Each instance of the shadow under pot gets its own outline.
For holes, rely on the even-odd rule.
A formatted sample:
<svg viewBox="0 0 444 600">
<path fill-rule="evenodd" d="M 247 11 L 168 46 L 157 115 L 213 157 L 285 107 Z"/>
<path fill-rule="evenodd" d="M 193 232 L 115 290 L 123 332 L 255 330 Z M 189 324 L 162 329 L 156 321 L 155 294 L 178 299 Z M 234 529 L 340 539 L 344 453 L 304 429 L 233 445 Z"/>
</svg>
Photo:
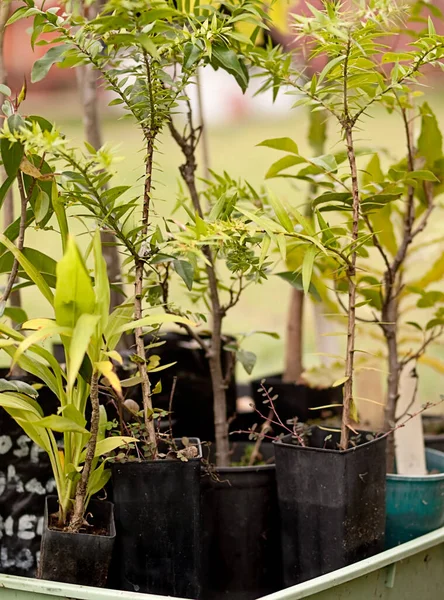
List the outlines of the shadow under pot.
<svg viewBox="0 0 444 600">
<path fill-rule="evenodd" d="M 341 414 L 343 397 L 342 387 L 318 388 L 312 388 L 306 385 L 282 381 L 282 374 L 251 381 L 251 395 L 258 409 L 263 412 L 264 393 L 261 387 L 262 380 L 266 389 L 272 388 L 271 396 L 278 396 L 274 403 L 277 413 L 284 424 L 288 421 L 297 417 L 298 421 L 304 422 L 308 420 L 329 418 Z M 281 427 L 273 425 L 273 430 L 278 434 L 286 431 Z M 324 407 L 330 405 L 342 405 L 319 409 L 316 407 Z"/>
<path fill-rule="evenodd" d="M 314 426 L 305 446 L 301 446 L 290 434 L 274 443 L 278 494 L 281 519 L 281 525 L 284 585 L 288 587 L 322 575 L 377 554 L 384 549 L 386 477 L 385 468 L 386 436 L 367 441 L 367 435 L 363 432 L 356 441 L 356 445 L 345 451 L 336 450 L 339 437 L 335 434 L 326 442 L 327 433 Z"/>
<path fill-rule="evenodd" d="M 426 463 L 428 474 L 423 476 L 391 474 L 387 474 L 387 510 L 386 533 L 386 549 L 390 548 L 411 540 L 444 526 L 444 453 L 433 449 L 426 449 Z"/>
<path fill-rule="evenodd" d="M 187 598 L 199 598 L 201 574 L 201 545 L 200 458 L 201 454 L 200 441 L 190 437 L 190 443 L 198 446 L 200 457 L 186 461 L 162 459 L 142 462 L 137 461 L 117 462 L 112 463 L 112 487 L 115 506 L 117 537 L 110 587 L 121 590 Z"/>
<path fill-rule="evenodd" d="M 202 482 L 203 522 L 203 581 L 202 600 L 253 600 L 281 589 L 282 578 L 281 573 L 282 569 L 279 528 L 279 517 L 276 486 L 275 468 L 273 463 L 255 466 L 216 467 L 210 474 L 206 472 Z M 250 443 L 240 442 L 232 445 L 234 462 L 241 460 Z M 273 445 L 263 443 L 260 449 L 265 460 L 273 457 Z"/>
<path fill-rule="evenodd" d="M 174 378 L 177 377 L 175 390 L 172 402 L 173 420 L 173 437 L 182 437 L 188 435 L 191 431 L 194 436 L 206 441 L 214 441 L 214 426 L 213 393 L 209 363 L 205 351 L 190 336 L 173 332 L 168 332 L 157 340 L 165 343 L 161 345 L 148 350 L 147 355 L 156 355 L 160 357 L 162 365 L 174 363 L 171 367 L 158 373 L 151 373 L 150 377 L 153 388 L 160 379 L 162 384 L 162 390 L 160 394 L 156 394 L 153 399 L 156 408 L 168 410 Z M 227 397 L 227 418 L 231 417 L 236 411 L 236 390 L 234 368 L 226 391 Z M 233 358 L 233 353 L 222 349 L 221 354 L 223 370 L 226 373 Z M 145 336 L 146 346 L 153 341 L 152 336 Z M 229 342 L 229 338 L 224 338 L 223 343 Z M 136 396 L 129 394 L 136 400 L 141 401 Z M 135 394 L 140 394 L 140 390 L 135 390 Z M 208 341 L 207 335 L 203 340 Z"/>
<path fill-rule="evenodd" d="M 88 522 L 90 526 L 91 532 L 72 533 L 56 529 L 52 523 L 58 510 L 58 500 L 56 496 L 46 497 L 44 529 L 42 537 L 40 560 L 38 571 L 38 578 L 51 581 L 98 587 L 105 587 L 108 577 L 109 566 L 111 561 L 116 534 L 114 522 L 113 505 L 109 501 L 91 500 L 88 506 Z"/>
</svg>

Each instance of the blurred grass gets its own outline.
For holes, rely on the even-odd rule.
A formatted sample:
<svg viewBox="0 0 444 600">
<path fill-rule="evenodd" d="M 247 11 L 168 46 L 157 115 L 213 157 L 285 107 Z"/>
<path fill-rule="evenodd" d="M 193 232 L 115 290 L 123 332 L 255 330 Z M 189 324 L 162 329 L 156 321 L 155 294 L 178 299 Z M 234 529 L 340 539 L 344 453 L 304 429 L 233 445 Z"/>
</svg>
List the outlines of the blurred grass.
<svg viewBox="0 0 444 600">
<path fill-rule="evenodd" d="M 308 121 L 306 112 L 301 109 L 281 118 L 253 120 L 226 123 L 209 128 L 211 167 L 217 171 L 225 170 L 233 177 L 244 177 L 254 186 L 258 187 L 264 184 L 264 176 L 270 164 L 281 155 L 273 150 L 255 147 L 262 140 L 273 137 L 290 136 L 298 143 L 301 153 L 310 153 L 306 140 Z M 272 276 L 265 284 L 247 290 L 241 301 L 230 314 L 226 322 L 226 333 L 238 333 L 256 330 L 277 332 L 280 336 L 279 341 L 263 335 L 256 335 L 246 340 L 245 348 L 257 353 L 257 363 L 253 375 L 258 377 L 282 370 L 283 365 L 284 335 L 290 288 L 278 278 Z M 119 114 L 105 110 L 103 117 L 104 139 L 113 145 L 119 144 L 117 154 L 125 158 L 118 166 L 115 184 L 137 185 L 142 190 L 143 154 L 141 137 L 135 125 L 130 120 L 119 120 Z M 178 149 L 169 135 L 165 134 L 160 138 L 155 177 L 154 208 L 159 215 L 171 215 L 178 186 L 178 168 L 182 159 Z M 384 147 L 383 163 L 391 156 L 399 157 L 403 155 L 403 128 L 399 118 L 377 111 L 363 125 L 363 131 L 356 137 L 360 145 L 376 150 Z M 39 114 L 53 121 L 76 144 L 82 144 L 83 134 L 79 109 L 75 97 L 54 96 L 49 99 L 31 98 L 26 107 L 28 114 Z M 27 245 L 35 247 L 56 258 L 60 255 L 60 241 L 55 233 L 32 230 L 27 235 Z M 298 205 L 305 203 L 305 189 L 292 187 L 285 180 L 275 180 L 266 183 L 284 199 Z M 307 310 L 305 343 L 306 366 L 316 363 L 312 310 Z M 35 289 L 29 288 L 24 295 L 24 306 L 30 317 L 44 314 L 47 309 Z M 421 380 L 421 395 L 428 399 L 435 399 L 441 378 L 427 368 Z M 443 126 L 444 108 L 439 95 L 435 94 L 429 100 Z M 328 151 L 336 151 L 339 130 L 335 123 L 330 123 L 330 139 L 335 143 L 328 147 Z M 175 302 L 180 305 L 185 301 L 183 289 L 174 287 Z M 80 233 L 83 228 L 79 225 L 72 228 Z M 240 370 L 239 377 L 245 380 L 246 374 Z M 360 348 L 367 343 L 360 339 Z"/>
</svg>

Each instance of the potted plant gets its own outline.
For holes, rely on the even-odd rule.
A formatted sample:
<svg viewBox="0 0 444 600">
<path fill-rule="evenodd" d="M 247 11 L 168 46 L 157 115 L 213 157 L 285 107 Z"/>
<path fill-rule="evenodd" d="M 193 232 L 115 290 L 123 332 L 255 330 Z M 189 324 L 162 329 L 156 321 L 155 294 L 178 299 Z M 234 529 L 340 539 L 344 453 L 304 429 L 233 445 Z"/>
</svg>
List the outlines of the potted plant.
<svg viewBox="0 0 444 600">
<path fill-rule="evenodd" d="M 333 369 L 325 369 L 326 364 L 331 367 L 338 357 L 332 357 L 320 347 L 319 352 L 322 356 L 322 366 L 304 370 L 303 357 L 304 333 L 304 316 L 307 306 L 300 268 L 303 258 L 304 249 L 300 247 L 300 243 L 289 239 L 286 257 L 286 271 L 277 274 L 292 286 L 286 329 L 286 342 L 284 358 L 284 370 L 282 374 L 266 376 L 266 383 L 278 397 L 276 403 L 281 419 L 285 422 L 296 417 L 303 422 L 313 419 L 326 418 L 338 413 L 338 406 L 342 400 L 342 387 L 330 387 L 337 379 Z M 313 112 L 309 110 L 309 126 L 307 138 L 311 148 L 316 155 L 324 154 L 327 137 L 327 128 L 328 114 L 324 111 Z M 333 310 L 322 281 L 322 272 L 319 257 L 307 292 L 314 301 L 314 306 L 328 306 L 329 310 Z M 317 195 L 317 184 L 312 181 L 309 185 L 309 194 L 302 211 L 306 221 L 312 222 L 311 198 Z M 266 179 L 282 176 L 289 177 L 281 172 L 285 163 L 279 160 L 268 169 Z M 251 384 L 251 394 L 256 403 L 260 405 L 262 398 L 261 380 L 253 380 Z M 284 150 L 285 145 L 279 146 L 278 140 L 268 140 L 258 145 Z M 315 310 L 315 327 L 320 330 L 325 319 L 319 310 Z M 274 429 L 276 433 L 280 431 L 279 427 L 274 423 Z M 328 371 L 333 371 L 329 376 Z"/>
<path fill-rule="evenodd" d="M 138 209 L 138 199 L 123 203 L 121 195 L 128 190 L 118 186 L 103 189 L 109 180 L 109 153 L 103 148 L 98 151 L 88 145 L 86 154 L 73 151 L 60 138 L 50 147 L 51 162 L 61 174 L 57 181 L 60 198 L 86 206 L 90 215 L 112 231 L 132 267 L 131 278 L 135 287 L 134 306 L 136 350 L 131 357 L 140 374 L 123 385 L 140 384 L 144 421 L 140 430 L 144 441 L 143 461 L 126 460 L 114 465 L 113 489 L 116 506 L 119 553 L 120 585 L 133 589 L 178 595 L 197 595 L 194 573 L 177 581 L 170 575 L 179 567 L 179 558 L 171 552 L 172 541 L 163 543 L 169 554 L 156 557 L 154 565 L 142 564 L 140 579 L 133 576 L 128 544 L 134 546 L 133 539 L 124 538 L 125 515 L 131 514 L 133 530 L 150 532 L 150 536 L 141 542 L 139 554 L 144 561 L 155 544 L 160 547 L 159 536 L 177 535 L 177 530 L 162 528 L 158 513 L 150 510 L 158 501 L 168 512 L 167 521 L 187 526 L 182 538 L 195 541 L 185 546 L 182 553 L 199 554 L 195 544 L 200 534 L 198 518 L 183 519 L 182 501 L 199 495 L 199 482 L 195 465 L 191 460 L 177 465 L 178 469 L 190 469 L 189 487 L 182 489 L 172 462 L 163 460 L 154 418 L 159 414 L 153 408 L 151 395 L 154 391 L 148 371 L 158 360 L 156 355 L 146 355 L 145 340 L 140 323 L 145 299 L 151 305 L 163 302 L 169 269 L 173 269 L 188 283 L 191 268 L 175 246 L 173 255 L 169 254 L 171 221 L 155 226 L 153 220 L 153 176 L 157 139 L 164 126 L 171 123 L 171 115 L 200 64 L 209 63 L 232 74 L 244 89 L 249 78 L 241 57 L 243 45 L 252 43 L 237 31 L 239 21 L 255 19 L 256 3 L 244 2 L 227 12 L 196 6 L 190 11 L 166 2 L 153 3 L 148 12 L 145 2 L 134 2 L 131 7 L 119 2 L 108 3 L 95 19 L 87 21 L 81 16 L 57 15 L 51 10 L 41 10 L 29 2 L 14 14 L 13 19 L 34 15 L 33 39 L 50 30 L 58 35 L 58 44 L 34 64 L 33 81 L 41 79 L 55 62 L 61 62 L 63 66 L 89 64 L 102 74 L 106 87 L 117 96 L 111 104 L 120 104 L 135 120 L 141 131 L 145 148 L 145 180 L 141 217 L 132 228 L 131 222 Z M 221 343 L 220 313 L 216 311 L 215 335 L 211 347 L 201 342 L 217 384 L 213 389 L 215 397 L 218 462 L 227 460 L 227 415 L 224 384 L 225 374 L 220 373 Z M 125 499 L 119 499 L 121 473 L 138 470 L 138 495 L 132 494 L 130 511 Z M 46 125 L 33 138 L 33 144 L 42 147 L 53 130 Z M 196 339 L 189 322 L 174 314 L 164 316 L 172 322 L 181 322 Z M 153 482 L 162 480 L 164 484 L 157 499 L 151 493 Z M 256 249 L 261 237 L 256 234 L 246 241 Z M 264 268 L 255 261 L 251 274 L 261 273 Z M 197 243 L 195 248 L 204 247 L 204 257 L 208 243 Z M 235 302 L 238 291 L 233 288 L 231 301 Z M 151 575 L 158 565 L 159 577 Z M 198 561 L 190 560 L 195 572 Z M 139 525 L 133 520 L 139 514 Z"/>
<path fill-rule="evenodd" d="M 33 319 L 23 324 L 22 330 L 33 332 L 28 337 L 1 323 L 2 347 L 24 370 L 41 378 L 58 399 L 59 407 L 55 413 L 45 417 L 37 400 L 38 392 L 31 386 L 18 380 L 1 381 L 0 405 L 16 420 L 27 436 L 48 454 L 56 484 L 57 496 L 47 496 L 39 570 L 39 576 L 44 579 L 105 586 L 115 537 L 112 503 L 90 499 L 104 487 L 111 474 L 100 457 L 117 447 L 134 440 L 130 437 L 105 438 L 107 420 L 105 410 L 99 406 L 99 382 L 103 378 L 119 392 L 120 383 L 114 372 L 112 359 L 118 359 L 114 346 L 131 317 L 122 318 L 122 312 L 109 316 L 109 286 L 98 233 L 94 239 L 95 287 L 73 238 L 67 238 L 65 256 L 57 263 L 57 274 L 54 294 L 34 265 L 2 234 L 1 241 L 13 254 L 54 311 L 54 319 Z M 58 335 L 62 338 L 67 359 L 65 371 L 40 342 Z M 88 398 L 91 405 L 91 419 L 88 427 L 86 417 Z M 63 449 L 59 450 L 56 434 L 63 433 Z M 58 558 L 62 552 L 66 556 L 62 564 Z"/>
</svg>

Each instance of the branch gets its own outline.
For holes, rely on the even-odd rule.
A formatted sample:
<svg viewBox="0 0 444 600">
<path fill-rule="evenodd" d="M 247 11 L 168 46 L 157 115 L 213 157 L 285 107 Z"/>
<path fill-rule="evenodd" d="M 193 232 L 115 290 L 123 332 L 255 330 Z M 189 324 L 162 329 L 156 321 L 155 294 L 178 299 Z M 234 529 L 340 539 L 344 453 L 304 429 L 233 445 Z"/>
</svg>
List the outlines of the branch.
<svg viewBox="0 0 444 600">
<path fill-rule="evenodd" d="M 17 176 L 17 181 L 20 195 L 21 203 L 20 221 L 19 228 L 19 233 L 17 241 L 17 250 L 21 252 L 23 251 L 26 225 L 26 216 L 28 199 L 25 192 L 22 175 L 20 171 Z M 10 295 L 18 273 L 19 263 L 17 257 L 15 257 L 5 290 L 0 301 L 2 303 L 6 303 Z"/>
</svg>

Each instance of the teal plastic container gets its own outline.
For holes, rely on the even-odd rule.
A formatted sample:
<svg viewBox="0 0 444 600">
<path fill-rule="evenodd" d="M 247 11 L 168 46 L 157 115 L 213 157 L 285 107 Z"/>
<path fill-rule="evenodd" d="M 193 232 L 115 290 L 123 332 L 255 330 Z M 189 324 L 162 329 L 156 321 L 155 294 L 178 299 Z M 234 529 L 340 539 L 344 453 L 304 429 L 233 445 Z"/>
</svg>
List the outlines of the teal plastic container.
<svg viewBox="0 0 444 600">
<path fill-rule="evenodd" d="M 426 461 L 427 469 L 430 474 L 425 476 L 406 476 L 395 474 L 387 475 L 386 530 L 386 538 L 385 543 L 387 549 L 409 541 L 444 526 L 444 452 L 426 448 Z"/>
</svg>

